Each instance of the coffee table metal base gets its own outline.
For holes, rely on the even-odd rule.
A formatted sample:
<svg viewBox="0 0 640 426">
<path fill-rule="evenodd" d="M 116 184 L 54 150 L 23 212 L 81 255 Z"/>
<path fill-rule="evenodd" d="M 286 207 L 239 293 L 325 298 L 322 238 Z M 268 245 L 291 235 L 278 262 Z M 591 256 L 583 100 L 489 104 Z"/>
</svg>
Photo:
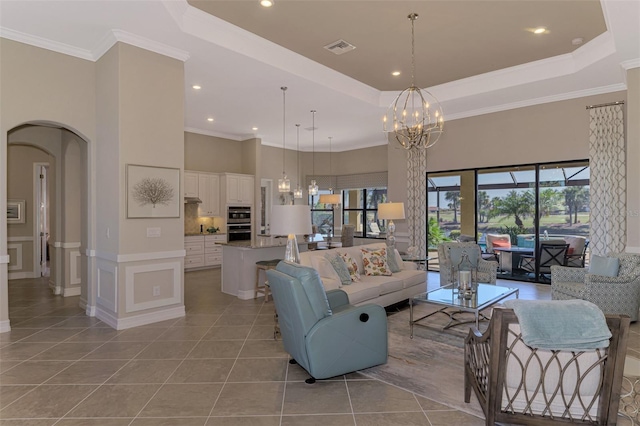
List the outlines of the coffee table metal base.
<svg viewBox="0 0 640 426">
<path fill-rule="evenodd" d="M 410 338 L 413 338 L 413 331 L 414 325 L 427 326 L 418 322 L 437 314 L 442 313 L 449 316 L 449 322 L 441 328 L 444 330 L 456 326 L 475 322 L 476 328 L 479 328 L 479 320 L 489 320 L 481 311 L 512 295 L 519 297 L 519 289 L 515 288 L 502 287 L 489 284 L 479 284 L 477 293 L 471 299 L 459 298 L 456 292 L 451 285 L 442 287 L 416 296 L 409 299 L 410 307 Z M 435 311 L 414 320 L 414 314 L 413 310 L 416 303 L 424 303 L 442 306 Z M 460 319 L 455 317 L 464 313 L 471 313 L 474 315 L 472 319 Z"/>
</svg>

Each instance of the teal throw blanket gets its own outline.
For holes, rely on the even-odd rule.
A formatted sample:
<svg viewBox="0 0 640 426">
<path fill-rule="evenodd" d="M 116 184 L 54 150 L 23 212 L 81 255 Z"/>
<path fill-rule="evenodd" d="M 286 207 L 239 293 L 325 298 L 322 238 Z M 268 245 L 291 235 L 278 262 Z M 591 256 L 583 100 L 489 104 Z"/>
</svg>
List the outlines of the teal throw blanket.
<svg viewBox="0 0 640 426">
<path fill-rule="evenodd" d="M 524 300 L 509 300 L 503 305 L 512 309 L 518 318 L 523 340 L 529 347 L 553 350 L 582 351 L 608 347 L 611 334 L 609 330 L 603 313 L 595 304 L 581 300 L 564 300 L 546 301 Z"/>
</svg>

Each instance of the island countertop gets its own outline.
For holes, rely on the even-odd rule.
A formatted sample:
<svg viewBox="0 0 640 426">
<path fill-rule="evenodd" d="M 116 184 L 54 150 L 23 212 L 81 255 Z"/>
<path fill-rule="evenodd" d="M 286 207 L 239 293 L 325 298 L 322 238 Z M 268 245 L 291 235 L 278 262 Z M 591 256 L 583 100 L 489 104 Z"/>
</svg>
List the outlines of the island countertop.
<svg viewBox="0 0 640 426">
<path fill-rule="evenodd" d="M 256 249 L 278 247 L 286 246 L 288 238 L 286 237 L 263 235 L 257 235 L 253 241 L 233 241 L 219 244 L 244 249 Z M 305 237 L 301 235 L 296 238 L 299 246 L 307 245 L 311 243 L 315 243 L 320 241 L 324 241 L 323 237 L 319 234 L 314 235 L 316 236 Z"/>
</svg>

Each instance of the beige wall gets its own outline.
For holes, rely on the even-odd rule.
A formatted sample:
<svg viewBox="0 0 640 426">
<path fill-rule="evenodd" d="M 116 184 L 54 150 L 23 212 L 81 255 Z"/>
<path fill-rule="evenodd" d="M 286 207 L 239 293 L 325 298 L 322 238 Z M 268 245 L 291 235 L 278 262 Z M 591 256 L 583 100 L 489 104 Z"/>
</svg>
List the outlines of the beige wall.
<svg viewBox="0 0 640 426">
<path fill-rule="evenodd" d="M 129 45 L 119 43 L 119 111 L 120 128 L 119 141 L 119 170 L 120 182 L 126 182 L 126 164 L 148 165 L 184 169 L 184 64 L 180 61 Z M 120 185 L 119 190 L 121 228 L 119 236 L 119 253 L 155 252 L 170 250 L 179 250 L 183 248 L 184 222 L 181 217 L 164 219 L 126 219 L 126 206 L 124 185 Z M 148 238 L 145 231 L 148 226 L 161 227 L 161 238 Z"/>
<path fill-rule="evenodd" d="M 243 173 L 242 142 L 205 135 L 188 132 L 184 132 L 184 170 L 212 172 L 216 173 L 220 172 Z"/>
<path fill-rule="evenodd" d="M 435 146 L 429 149 L 427 163 L 429 171 L 443 171 L 469 168 L 581 159 L 588 159 L 589 133 L 589 116 L 585 108 L 588 105 L 625 100 L 627 92 L 616 92 L 607 94 L 568 100 L 489 114 L 446 122 L 444 133 Z"/>
<path fill-rule="evenodd" d="M 627 207 L 628 211 L 627 220 L 627 251 L 631 252 L 640 253 L 640 118 L 640 68 L 628 70 L 627 75 L 628 94 L 627 99 L 627 186 Z"/>
</svg>

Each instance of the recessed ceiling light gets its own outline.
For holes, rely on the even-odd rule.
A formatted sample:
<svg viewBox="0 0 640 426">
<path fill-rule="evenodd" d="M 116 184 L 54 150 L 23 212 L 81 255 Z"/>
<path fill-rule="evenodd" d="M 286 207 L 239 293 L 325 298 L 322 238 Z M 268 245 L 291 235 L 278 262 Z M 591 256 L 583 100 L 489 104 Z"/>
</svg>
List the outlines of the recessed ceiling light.
<svg viewBox="0 0 640 426">
<path fill-rule="evenodd" d="M 394 71 L 390 74 L 392 74 L 392 76 L 398 76 L 402 73 L 399 71 Z"/>
<path fill-rule="evenodd" d="M 192 88 L 196 90 L 200 90 L 201 88 L 201 86 L 197 85 L 193 85 Z"/>
<path fill-rule="evenodd" d="M 215 120 L 211 117 L 210 117 L 206 119 L 208 120 L 206 121 L 212 122 Z"/>
<path fill-rule="evenodd" d="M 261 6 L 266 7 L 266 8 L 270 7 L 274 5 L 274 0 L 261 0 L 260 2 Z"/>
<path fill-rule="evenodd" d="M 258 127 L 252 127 L 253 132 L 254 131 L 257 131 L 258 129 Z"/>
<path fill-rule="evenodd" d="M 540 27 L 533 30 L 534 35 L 535 34 L 542 34 L 546 32 L 548 30 L 544 27 Z"/>
<path fill-rule="evenodd" d="M 581 37 L 577 37 L 579 38 L 574 38 L 572 41 L 572 45 L 576 46 L 581 45 L 584 41 L 585 40 Z"/>
</svg>

